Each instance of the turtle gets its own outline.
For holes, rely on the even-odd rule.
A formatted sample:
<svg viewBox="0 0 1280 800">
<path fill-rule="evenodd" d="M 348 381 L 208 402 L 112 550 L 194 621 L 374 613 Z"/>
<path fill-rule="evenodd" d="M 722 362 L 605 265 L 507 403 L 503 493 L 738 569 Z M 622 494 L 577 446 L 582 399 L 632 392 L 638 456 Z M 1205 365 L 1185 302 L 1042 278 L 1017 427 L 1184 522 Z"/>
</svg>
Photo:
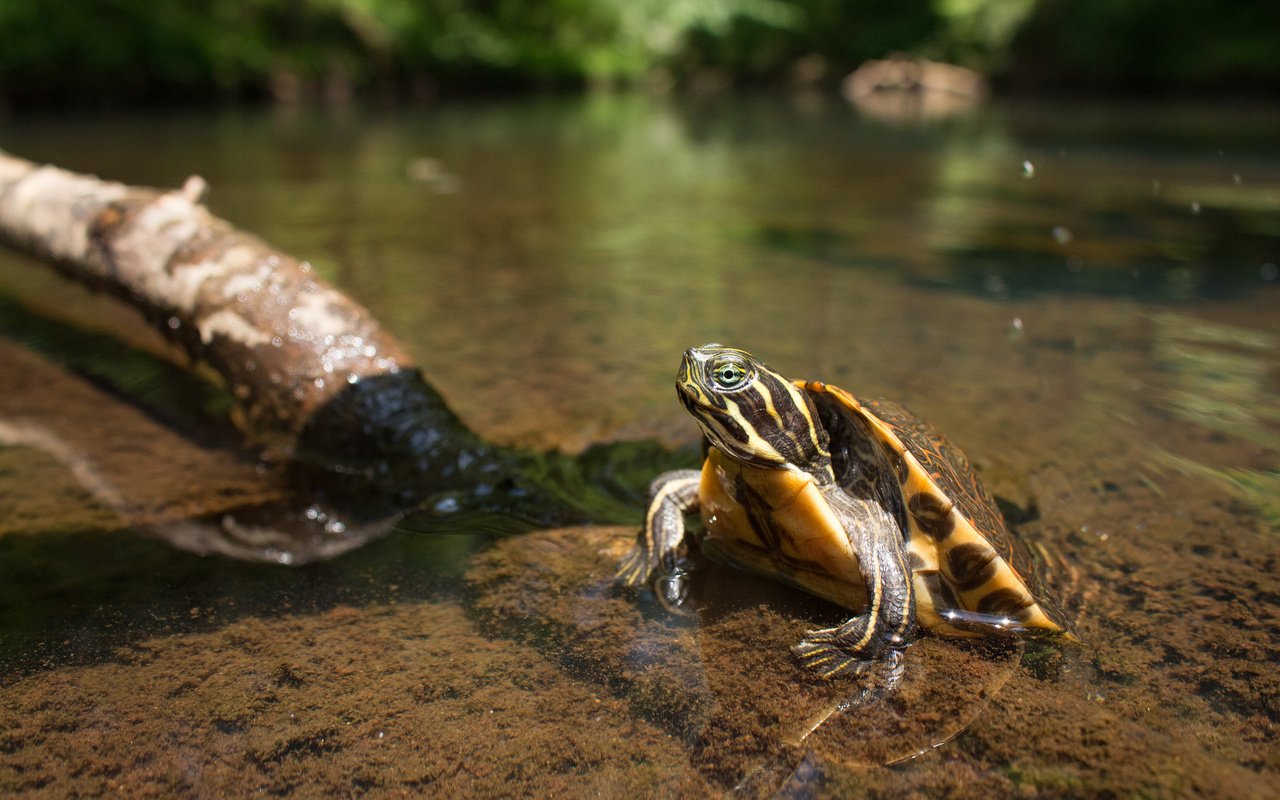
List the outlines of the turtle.
<svg viewBox="0 0 1280 800">
<path fill-rule="evenodd" d="M 857 613 L 840 626 L 810 631 L 792 650 L 803 664 L 825 677 L 861 672 L 873 663 L 896 662 L 920 630 L 947 636 L 971 637 L 995 632 L 1074 637 L 1028 586 L 1029 560 L 1014 544 L 998 507 L 963 453 L 927 423 L 890 401 L 865 401 L 836 386 L 817 381 L 788 380 L 746 351 L 712 343 L 685 351 L 677 376 L 677 396 L 704 433 L 706 457 L 700 470 L 673 470 L 660 475 L 650 484 L 645 522 L 634 546 L 617 566 L 617 582 L 630 587 L 652 586 L 660 596 L 678 605 L 687 590 L 684 569 L 688 539 L 712 560 L 787 583 Z M 686 531 L 685 514 L 700 512 L 702 529 Z"/>
</svg>

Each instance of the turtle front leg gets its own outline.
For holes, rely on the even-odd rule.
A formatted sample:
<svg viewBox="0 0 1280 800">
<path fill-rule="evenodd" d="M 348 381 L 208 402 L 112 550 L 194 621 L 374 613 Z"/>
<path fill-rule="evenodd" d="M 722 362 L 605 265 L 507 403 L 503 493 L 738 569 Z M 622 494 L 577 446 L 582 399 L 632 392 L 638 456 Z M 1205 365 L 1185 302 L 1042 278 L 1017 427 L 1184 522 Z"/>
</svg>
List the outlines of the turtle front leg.
<svg viewBox="0 0 1280 800">
<path fill-rule="evenodd" d="M 869 605 L 865 612 L 834 628 L 809 631 L 804 640 L 791 649 L 805 666 L 828 678 L 843 674 L 854 674 L 881 660 L 890 659 L 892 668 L 897 666 L 898 650 L 908 642 L 915 629 L 915 606 L 914 593 L 904 542 L 895 536 L 859 549 Z"/>
<path fill-rule="evenodd" d="M 678 560 L 682 553 L 685 530 L 684 516 L 697 507 L 701 473 L 696 470 L 673 470 L 660 475 L 651 483 L 644 527 L 638 535 L 636 545 L 620 562 L 617 573 L 619 582 L 626 586 L 640 587 L 678 572 Z M 669 587 L 659 594 L 664 600 L 674 587 Z M 679 605 L 679 597 L 673 602 Z"/>
</svg>

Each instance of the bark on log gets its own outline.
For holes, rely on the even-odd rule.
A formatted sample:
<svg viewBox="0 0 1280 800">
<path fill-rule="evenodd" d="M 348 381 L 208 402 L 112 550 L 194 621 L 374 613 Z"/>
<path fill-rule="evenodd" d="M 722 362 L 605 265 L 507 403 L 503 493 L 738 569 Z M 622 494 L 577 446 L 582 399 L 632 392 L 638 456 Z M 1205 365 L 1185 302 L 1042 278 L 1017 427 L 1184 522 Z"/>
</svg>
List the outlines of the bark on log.
<svg viewBox="0 0 1280 800">
<path fill-rule="evenodd" d="M 348 490 L 359 492 L 399 475 L 390 489 L 402 503 L 433 489 L 414 486 L 431 476 L 457 478 L 461 453 L 480 445 L 424 381 L 402 346 L 360 305 L 312 273 L 310 267 L 210 213 L 202 204 L 207 185 L 193 176 L 179 192 L 129 186 L 34 163 L 0 152 L 0 241 L 53 264 L 66 275 L 118 297 L 138 308 L 161 332 L 221 374 L 239 403 L 246 432 L 330 473 L 342 476 Z"/>
</svg>

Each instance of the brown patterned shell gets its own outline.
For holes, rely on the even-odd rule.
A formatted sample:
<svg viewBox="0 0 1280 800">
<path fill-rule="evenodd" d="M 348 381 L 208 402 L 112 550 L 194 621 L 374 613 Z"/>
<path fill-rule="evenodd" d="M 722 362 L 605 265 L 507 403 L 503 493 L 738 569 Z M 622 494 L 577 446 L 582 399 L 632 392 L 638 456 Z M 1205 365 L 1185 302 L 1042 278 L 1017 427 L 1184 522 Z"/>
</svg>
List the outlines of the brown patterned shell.
<svg viewBox="0 0 1280 800">
<path fill-rule="evenodd" d="M 1031 559 L 1020 543 L 1010 536 L 998 507 L 964 454 L 937 430 L 893 402 L 860 400 L 838 387 L 816 382 L 797 382 L 817 404 L 835 403 L 842 413 L 855 414 L 866 422 L 888 452 L 896 470 L 906 511 L 908 547 L 917 597 L 917 617 L 922 627 L 959 636 L 990 627 L 1066 634 L 1065 628 L 1052 617 L 1048 606 L 1033 594 L 1027 579 L 1031 577 Z"/>
<path fill-rule="evenodd" d="M 1009 535 L 1006 524 L 994 498 L 980 481 L 968 458 L 940 432 L 899 405 L 888 400 L 861 401 L 861 405 L 892 431 L 928 474 L 944 495 L 952 500 L 959 511 L 1024 580 L 1031 575 L 1031 559 L 1024 547 Z"/>
</svg>

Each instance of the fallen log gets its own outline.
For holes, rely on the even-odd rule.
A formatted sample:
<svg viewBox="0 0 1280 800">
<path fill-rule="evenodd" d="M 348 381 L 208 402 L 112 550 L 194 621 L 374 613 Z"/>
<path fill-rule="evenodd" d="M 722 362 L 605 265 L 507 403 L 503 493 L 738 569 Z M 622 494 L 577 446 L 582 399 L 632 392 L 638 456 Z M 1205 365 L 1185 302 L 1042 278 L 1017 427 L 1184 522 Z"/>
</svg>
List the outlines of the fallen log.
<svg viewBox="0 0 1280 800">
<path fill-rule="evenodd" d="M 242 407 L 246 429 L 254 435 L 296 437 L 313 413 L 350 385 L 374 376 L 394 375 L 413 366 L 403 348 L 357 303 L 313 274 L 309 265 L 279 251 L 211 214 L 202 203 L 207 187 L 200 177 L 191 177 L 180 191 L 167 192 L 127 186 L 0 154 L 0 234 L 8 244 L 50 262 L 68 276 L 134 304 L 164 335 L 180 344 L 193 359 L 206 361 L 223 376 Z"/>
<path fill-rule="evenodd" d="M 178 192 L 136 187 L 35 163 L 0 152 L 0 241 L 49 263 L 67 276 L 126 301 L 195 361 L 209 364 L 223 379 L 238 403 L 236 420 L 250 438 L 323 477 L 326 492 L 358 496 L 370 490 L 401 506 L 460 479 L 462 471 L 494 466 L 487 449 L 455 416 L 417 370 L 405 349 L 358 303 L 314 274 L 310 266 L 211 214 L 203 203 L 208 188 L 202 178 L 192 176 Z"/>
</svg>

